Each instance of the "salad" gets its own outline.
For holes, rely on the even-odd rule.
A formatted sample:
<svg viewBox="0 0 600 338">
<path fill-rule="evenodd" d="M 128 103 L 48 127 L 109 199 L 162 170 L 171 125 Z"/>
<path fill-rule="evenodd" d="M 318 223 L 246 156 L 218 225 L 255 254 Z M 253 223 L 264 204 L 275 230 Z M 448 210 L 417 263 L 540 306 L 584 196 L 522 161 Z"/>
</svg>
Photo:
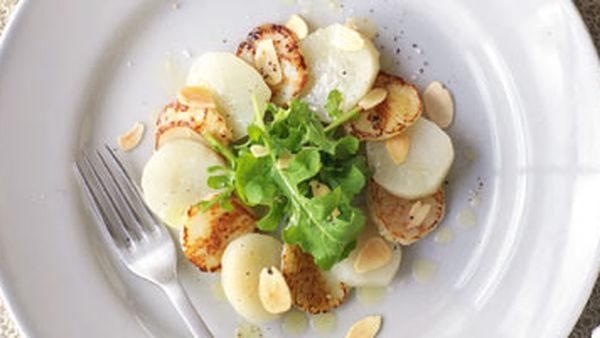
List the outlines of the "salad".
<svg viewBox="0 0 600 338">
<path fill-rule="evenodd" d="M 253 324 L 275 320 L 294 307 L 312 314 L 325 313 L 343 304 L 352 287 L 389 285 L 401 265 L 402 247 L 413 244 L 434 230 L 444 217 L 446 205 L 443 184 L 454 158 L 452 142 L 442 128 L 451 124 L 453 111 L 449 92 L 437 83 L 426 91 L 424 101 L 415 86 L 380 69 L 379 53 L 370 39 L 350 25 L 335 24 L 310 32 L 306 23 L 299 15 L 293 15 L 286 25 L 266 23 L 253 29 L 234 53 L 206 52 L 195 60 L 188 75 L 186 86 L 180 89 L 175 100 L 166 105 L 156 120 L 154 151 L 144 168 L 141 183 L 146 204 L 159 218 L 181 234 L 181 249 L 190 262 L 205 273 L 219 273 L 226 298 L 237 313 Z M 347 336 L 355 337 L 375 336 L 382 317 L 370 316 L 354 325 Z M 424 102 L 430 119 L 424 118 Z"/>
</svg>

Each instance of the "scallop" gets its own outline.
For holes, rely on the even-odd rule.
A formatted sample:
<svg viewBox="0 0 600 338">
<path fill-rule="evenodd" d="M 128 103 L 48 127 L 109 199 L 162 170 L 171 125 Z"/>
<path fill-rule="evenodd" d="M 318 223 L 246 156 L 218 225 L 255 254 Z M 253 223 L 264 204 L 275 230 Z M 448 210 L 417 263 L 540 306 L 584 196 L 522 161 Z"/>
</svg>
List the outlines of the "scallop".
<svg viewBox="0 0 600 338">
<path fill-rule="evenodd" d="M 198 206 L 193 206 L 188 209 L 186 217 L 183 223 L 183 227 L 181 240 L 182 250 L 185 256 L 202 271 L 209 272 L 219 271 L 221 268 L 221 259 L 227 245 L 236 238 L 247 233 L 251 233 L 256 231 L 256 218 L 253 213 L 249 210 L 236 199 L 231 199 L 232 210 L 225 210 L 220 203 L 213 204 L 208 210 L 204 211 Z"/>
<path fill-rule="evenodd" d="M 308 77 L 308 69 L 302 52 L 299 47 L 299 40 L 295 33 L 285 26 L 276 24 L 263 24 L 253 29 L 248 35 L 247 39 L 239 45 L 236 54 L 251 65 L 256 67 L 269 85 L 273 95 L 272 101 L 279 105 L 285 105 L 291 100 L 298 97 L 301 93 L 306 85 Z M 269 46 L 271 43 L 274 48 L 275 60 L 270 60 L 267 58 L 259 58 L 260 54 L 261 45 Z M 273 73 L 280 74 L 276 81 L 274 79 Z"/>
<path fill-rule="evenodd" d="M 174 140 L 166 144 L 153 154 L 143 169 L 141 184 L 145 201 L 149 208 L 163 221 L 169 226 L 179 229 L 182 224 L 186 209 L 190 206 L 215 193 L 207 184 L 207 169 L 212 166 L 224 164 L 221 158 L 207 147 L 200 143 L 188 140 Z"/>
<path fill-rule="evenodd" d="M 400 247 L 386 241 L 387 248 L 391 251 L 391 256 L 385 265 L 373 270 L 361 273 L 356 271 L 355 263 L 360 252 L 370 240 L 381 238 L 376 225 L 370 221 L 366 222 L 363 232 L 359 235 L 356 248 L 351 252 L 347 258 L 333 266 L 331 271 L 339 280 L 352 287 L 381 287 L 389 285 L 398 271 L 402 257 L 402 251 Z"/>
<path fill-rule="evenodd" d="M 312 256 L 303 252 L 299 246 L 293 245 L 285 245 L 283 255 L 282 268 L 282 272 L 292 294 L 292 298 L 294 305 L 312 314 L 324 313 L 341 305 L 345 299 L 348 293 L 348 286 L 344 283 L 337 279 L 333 273 L 321 270 L 315 263 Z"/>
<path fill-rule="evenodd" d="M 309 78 L 304 99 L 319 112 L 323 120 L 327 122 L 331 120 L 324 110 L 324 106 L 331 91 L 337 89 L 344 95 L 340 109 L 346 111 L 352 109 L 371 88 L 379 71 L 379 53 L 370 40 L 363 37 L 357 32 L 341 24 L 335 24 L 320 29 L 310 34 L 299 43 L 308 66 L 309 72 Z"/>
<path fill-rule="evenodd" d="M 454 157 L 453 145 L 448 135 L 434 123 L 422 117 L 404 133 L 410 140 L 410 147 L 406 159 L 400 164 L 396 164 L 384 142 L 367 142 L 367 151 L 368 159 L 374 171 L 374 180 L 392 194 L 405 199 L 415 199 L 433 194 L 440 188 L 452 164 Z"/>
<path fill-rule="evenodd" d="M 252 96 L 256 98 L 260 110 L 264 110 L 271 97 L 271 91 L 257 70 L 233 54 L 224 52 L 207 52 L 194 61 L 187 78 L 187 84 L 191 86 L 197 86 L 209 88 L 212 92 L 219 108 L 223 113 L 228 123 L 233 129 L 234 139 L 238 139 L 246 135 L 246 128 L 252 121 L 255 114 Z"/>
<path fill-rule="evenodd" d="M 398 243 L 402 245 L 410 245 L 421 239 L 434 230 L 443 219 L 445 212 L 445 197 L 443 189 L 440 189 L 433 195 L 417 199 L 409 200 L 398 197 L 388 192 L 378 184 L 372 181 L 368 185 L 368 203 L 371 215 L 381 235 L 390 241 Z"/>
<path fill-rule="evenodd" d="M 279 266 L 281 261 L 282 244 L 276 238 L 261 234 L 245 234 L 232 241 L 226 248 L 222 258 L 222 273 L 221 277 L 223 289 L 226 297 L 236 312 L 249 322 L 256 323 L 261 323 L 277 319 L 278 315 L 270 313 L 263 306 L 259 296 L 259 277 L 262 270 L 273 266 Z"/>
<path fill-rule="evenodd" d="M 347 128 L 350 133 L 362 140 L 373 141 L 381 141 L 397 136 L 413 124 L 421 117 L 423 109 L 423 103 L 416 88 L 399 77 L 381 72 L 377 77 L 374 87 L 384 89 L 388 92 L 384 101 L 372 108 L 362 112 L 358 116 L 355 120 L 348 123 Z"/>
</svg>

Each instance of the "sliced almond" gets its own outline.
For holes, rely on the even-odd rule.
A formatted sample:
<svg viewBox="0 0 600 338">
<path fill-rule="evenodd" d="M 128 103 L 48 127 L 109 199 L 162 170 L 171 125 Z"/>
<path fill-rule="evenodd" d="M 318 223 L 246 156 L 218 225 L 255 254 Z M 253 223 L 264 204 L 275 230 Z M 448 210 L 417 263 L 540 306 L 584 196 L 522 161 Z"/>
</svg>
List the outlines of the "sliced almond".
<svg viewBox="0 0 600 338">
<path fill-rule="evenodd" d="M 287 169 L 292 158 L 291 154 L 285 153 L 281 155 L 280 156 L 276 161 L 276 167 L 279 169 Z"/>
<path fill-rule="evenodd" d="M 282 81 L 283 75 L 280 63 L 272 39 L 265 39 L 257 42 L 256 47 L 256 53 L 254 57 L 255 65 L 256 67 L 263 76 L 268 85 L 277 85 Z"/>
<path fill-rule="evenodd" d="M 375 88 L 370 91 L 358 102 L 358 106 L 364 110 L 367 110 L 373 108 L 383 102 L 386 98 L 388 93 L 386 89 L 382 88 Z"/>
<path fill-rule="evenodd" d="M 183 104 L 192 108 L 205 109 L 203 108 L 216 109 L 217 107 L 216 102 L 211 91 L 207 88 L 196 86 L 185 86 L 179 90 L 178 95 L 178 101 Z"/>
<path fill-rule="evenodd" d="M 358 32 L 348 27 L 343 25 L 339 25 L 335 32 L 336 35 L 334 41 L 335 46 L 341 50 L 346 51 L 356 51 L 361 49 L 364 47 L 365 43 L 363 36 Z"/>
<path fill-rule="evenodd" d="M 318 180 L 313 180 L 309 182 L 309 183 L 312 193 L 314 197 L 320 197 L 329 194 L 332 190 L 326 185 L 317 181 Z"/>
<path fill-rule="evenodd" d="M 350 17 L 345 21 L 345 25 L 354 30 L 360 32 L 364 36 L 370 39 L 374 39 L 377 33 L 377 26 L 372 20 L 367 17 Z"/>
<path fill-rule="evenodd" d="M 250 151 L 255 158 L 260 158 L 269 155 L 269 150 L 264 146 L 255 144 L 255 145 L 250 146 Z"/>
<path fill-rule="evenodd" d="M 127 151 L 131 150 L 137 146 L 140 142 L 143 136 L 145 128 L 141 122 L 135 122 L 131 129 L 122 135 L 118 139 L 118 144 L 122 150 Z"/>
<path fill-rule="evenodd" d="M 304 19 L 300 16 L 296 14 L 293 14 L 289 19 L 286 24 L 285 26 L 295 33 L 298 39 L 304 39 L 308 34 L 308 30 L 309 32 L 308 26 Z"/>
<path fill-rule="evenodd" d="M 266 311 L 273 314 L 279 314 L 288 311 L 291 307 L 292 303 L 291 292 L 281 272 L 275 267 L 268 267 L 270 268 L 265 268 L 260 272 L 258 288 L 259 296 L 261 302 Z"/>
<path fill-rule="evenodd" d="M 387 264 L 391 258 L 391 250 L 383 238 L 379 237 L 373 237 L 364 244 L 358 253 L 354 265 L 355 271 L 358 273 L 363 273 L 375 270 Z"/>
<path fill-rule="evenodd" d="M 424 103 L 426 112 L 428 117 L 441 128 L 447 128 L 452 123 L 454 112 L 454 103 L 451 94 L 440 82 L 434 81 L 425 89 L 424 96 Z"/>
<path fill-rule="evenodd" d="M 409 221 L 407 229 L 412 229 L 420 226 L 423 222 L 431 210 L 432 207 L 431 204 L 424 204 L 419 200 L 413 204 L 409 212 Z"/>
<path fill-rule="evenodd" d="M 381 326 L 382 317 L 378 315 L 368 316 L 360 320 L 353 325 L 346 334 L 346 338 L 374 338 L 377 334 Z"/>
<path fill-rule="evenodd" d="M 410 148 L 410 138 L 405 135 L 401 135 L 390 139 L 386 141 L 386 148 L 388 153 L 396 165 L 400 165 L 400 164 L 404 163 L 408 155 Z"/>
</svg>

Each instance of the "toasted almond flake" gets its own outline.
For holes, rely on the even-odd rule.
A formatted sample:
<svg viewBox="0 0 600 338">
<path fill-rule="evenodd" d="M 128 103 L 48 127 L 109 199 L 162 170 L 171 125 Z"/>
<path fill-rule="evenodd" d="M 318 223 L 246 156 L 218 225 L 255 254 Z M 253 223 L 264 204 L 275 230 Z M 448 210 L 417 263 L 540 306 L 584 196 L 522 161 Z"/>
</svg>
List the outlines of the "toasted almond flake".
<svg viewBox="0 0 600 338">
<path fill-rule="evenodd" d="M 178 101 L 183 104 L 190 107 L 202 109 L 206 108 L 211 109 L 216 109 L 217 105 L 212 93 L 209 89 L 203 87 L 195 86 L 185 86 L 178 91 Z"/>
<path fill-rule="evenodd" d="M 269 150 L 264 146 L 255 144 L 255 145 L 250 146 L 250 151 L 255 158 L 259 158 L 267 156 L 269 154 Z"/>
<path fill-rule="evenodd" d="M 388 153 L 396 165 L 400 165 L 400 164 L 404 163 L 408 155 L 410 148 L 410 138 L 405 135 L 400 135 L 386 141 L 386 148 Z"/>
<path fill-rule="evenodd" d="M 375 88 L 370 91 L 358 102 L 358 106 L 364 110 L 367 110 L 373 108 L 381 103 L 386 99 L 388 92 L 383 88 Z"/>
<path fill-rule="evenodd" d="M 297 14 L 293 14 L 289 19 L 286 24 L 285 26 L 295 33 L 299 40 L 300 39 L 304 39 L 308 34 L 309 29 L 307 24 L 303 18 Z"/>
<path fill-rule="evenodd" d="M 410 220 L 408 224 L 408 229 L 412 229 L 420 226 L 428 215 L 432 208 L 431 204 L 424 204 L 419 200 L 412 205 L 409 212 L 409 216 Z"/>
<path fill-rule="evenodd" d="M 434 81 L 427 87 L 424 93 L 424 103 L 426 112 L 428 117 L 441 128 L 447 128 L 452 123 L 454 112 L 454 103 L 451 94 L 440 82 Z"/>
<path fill-rule="evenodd" d="M 275 267 L 268 267 L 270 268 L 265 268 L 260 272 L 258 288 L 260 301 L 267 312 L 274 314 L 279 314 L 288 311 L 291 307 L 292 303 L 291 292 L 281 272 Z"/>
<path fill-rule="evenodd" d="M 257 42 L 256 47 L 256 52 L 254 61 L 256 67 L 263 76 L 268 85 L 277 85 L 282 81 L 283 75 L 278 56 L 272 39 L 265 39 Z"/>
<path fill-rule="evenodd" d="M 329 194 L 332 190 L 326 185 L 317 181 L 318 180 L 313 180 L 309 182 L 309 183 L 312 193 L 314 197 L 320 197 Z"/>
<path fill-rule="evenodd" d="M 346 338 L 374 338 L 377 334 L 381 326 L 382 317 L 378 315 L 368 316 L 360 320 L 353 325 L 346 334 Z"/>
<path fill-rule="evenodd" d="M 131 129 L 122 135 L 118 139 L 118 144 L 122 150 L 127 151 L 131 150 L 137 146 L 140 142 L 143 136 L 145 128 L 141 122 L 135 122 Z"/>
<path fill-rule="evenodd" d="M 354 265 L 355 271 L 358 273 L 365 273 L 379 268 L 388 263 L 391 258 L 391 251 L 383 238 L 379 237 L 373 237 L 364 244 L 358 253 Z"/>
<path fill-rule="evenodd" d="M 345 21 L 345 25 L 354 30 L 360 32 L 364 36 L 370 39 L 374 39 L 377 33 L 377 26 L 372 20 L 367 17 L 350 17 Z"/>
<path fill-rule="evenodd" d="M 340 49 L 344 51 L 356 51 L 361 49 L 364 47 L 365 43 L 364 39 L 360 33 L 348 27 L 340 24 L 338 28 L 335 32 L 336 36 L 334 42 L 335 46 Z"/>
<path fill-rule="evenodd" d="M 282 154 L 277 160 L 275 164 L 278 169 L 287 169 L 292 158 L 293 157 L 289 154 Z"/>
</svg>

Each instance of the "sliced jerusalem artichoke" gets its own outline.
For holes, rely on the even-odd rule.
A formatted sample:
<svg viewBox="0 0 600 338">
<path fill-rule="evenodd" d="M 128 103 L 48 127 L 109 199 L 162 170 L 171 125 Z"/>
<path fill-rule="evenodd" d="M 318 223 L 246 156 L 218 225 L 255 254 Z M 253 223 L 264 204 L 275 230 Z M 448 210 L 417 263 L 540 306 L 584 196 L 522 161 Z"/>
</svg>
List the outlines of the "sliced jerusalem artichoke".
<svg viewBox="0 0 600 338">
<path fill-rule="evenodd" d="M 273 94 L 272 101 L 279 105 L 284 105 L 294 98 L 298 97 L 306 85 L 308 77 L 308 71 L 302 52 L 299 47 L 299 40 L 295 33 L 285 26 L 276 24 L 263 24 L 253 29 L 248 35 L 247 39 L 239 45 L 236 54 L 258 70 L 264 78 L 271 89 Z"/>
<path fill-rule="evenodd" d="M 404 245 L 409 245 L 421 239 L 434 230 L 444 217 L 445 211 L 445 198 L 443 189 L 440 189 L 433 195 L 414 200 L 405 199 L 395 196 L 387 191 L 374 181 L 370 181 L 368 188 L 368 205 L 374 222 L 377 226 L 382 236 L 391 241 Z"/>
<path fill-rule="evenodd" d="M 227 245 L 236 238 L 243 234 L 255 232 L 256 228 L 255 224 L 256 220 L 255 216 L 248 210 L 235 198 L 231 202 L 233 209 L 228 211 L 223 208 L 220 203 L 216 203 L 203 213 L 199 206 L 193 206 L 188 209 L 186 217 L 183 223 L 182 238 L 181 236 L 182 251 L 189 260 L 201 270 L 207 272 L 213 272 L 221 270 L 221 259 Z M 216 198 L 216 194 L 211 198 Z"/>
<path fill-rule="evenodd" d="M 388 92 L 386 98 L 375 106 L 360 113 L 356 119 L 347 124 L 347 128 L 350 133 L 362 140 L 373 141 L 379 141 L 388 139 L 400 134 L 408 127 L 417 121 L 421 117 L 423 109 L 423 105 L 417 89 L 412 85 L 405 82 L 399 77 L 381 72 L 380 72 L 373 87 L 374 89 L 383 89 Z"/>
<path fill-rule="evenodd" d="M 324 313 L 342 304 L 346 297 L 349 291 L 347 286 L 336 278 L 329 272 L 321 270 L 315 263 L 312 256 L 303 252 L 299 246 L 293 245 L 285 245 L 283 251 L 282 272 L 289 287 L 291 292 L 294 305 L 312 314 Z"/>
</svg>

